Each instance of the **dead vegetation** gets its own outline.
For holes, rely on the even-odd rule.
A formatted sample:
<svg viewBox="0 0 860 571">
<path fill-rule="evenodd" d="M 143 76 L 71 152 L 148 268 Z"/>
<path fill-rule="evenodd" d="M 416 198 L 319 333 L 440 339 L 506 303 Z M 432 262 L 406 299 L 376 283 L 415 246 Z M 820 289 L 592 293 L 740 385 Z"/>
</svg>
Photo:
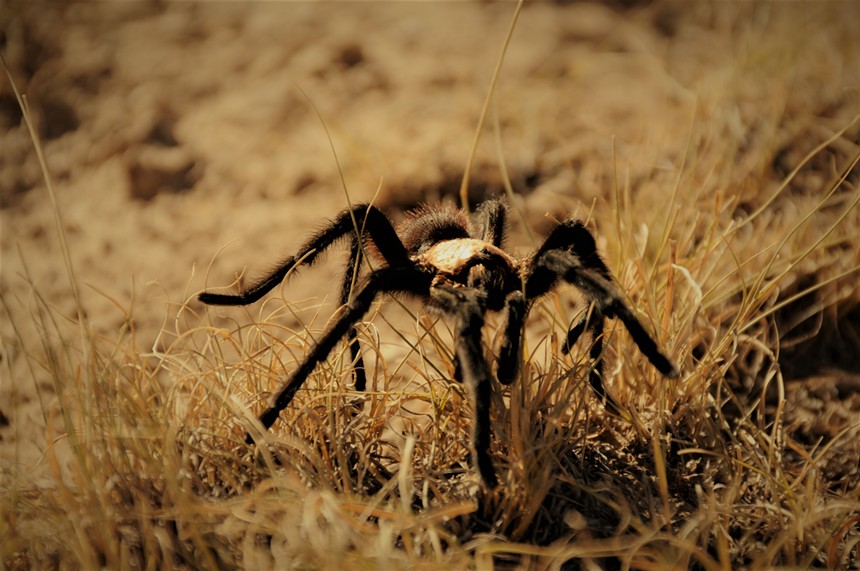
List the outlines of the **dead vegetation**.
<svg viewBox="0 0 860 571">
<path fill-rule="evenodd" d="M 580 309 L 567 291 L 548 298 L 533 311 L 520 382 L 495 389 L 492 453 L 503 483 L 494 493 L 482 490 L 469 462 L 470 403 L 452 377 L 449 324 L 420 315 L 412 306 L 372 313 L 361 329 L 371 386 L 365 394 L 350 391 L 348 351 L 336 352 L 299 393 L 265 448 L 255 451 L 243 444 L 246 427 L 325 325 L 321 299 L 294 297 L 290 286 L 246 311 L 212 311 L 192 301 L 197 281 L 172 306 L 154 338 L 139 332 L 138 314 L 153 309 L 101 293 L 123 317 L 116 329 L 95 328 L 76 289 L 89 277 L 62 249 L 55 260 L 67 294 L 64 303 L 44 295 L 23 248 L 18 275 L 2 274 L 2 380 L 8 401 L 1 406 L 0 568 L 94 569 L 372 568 L 675 569 L 860 568 L 860 371 L 858 363 L 860 144 L 858 53 L 844 25 L 853 8 L 735 7 L 731 13 L 701 4 L 681 14 L 671 2 L 629 9 L 624 24 L 677 40 L 706 29 L 722 42 L 747 42 L 719 61 L 706 43 L 685 53 L 667 49 L 663 63 L 685 89 L 665 88 L 693 111 L 683 129 L 654 128 L 673 143 L 641 148 L 620 135 L 612 145 L 589 132 L 513 165 L 509 178 L 531 190 L 512 198 L 522 241 L 541 228 L 543 214 L 573 203 L 596 224 L 601 248 L 632 303 L 682 370 L 678 381 L 664 381 L 650 368 L 621 327 L 610 328 L 606 359 L 609 389 L 630 410 L 628 420 L 609 415 L 587 391 L 588 346 L 561 357 L 558 335 Z M 569 42 L 603 42 L 601 91 L 571 97 L 606 97 L 607 116 L 614 113 L 628 63 L 620 56 L 649 34 L 600 35 L 600 19 L 567 30 Z M 337 68 L 371 90 L 381 86 L 375 50 L 341 41 Z M 390 205 L 409 204 L 441 180 L 440 196 L 454 195 L 448 156 L 436 156 L 438 172 L 382 195 Z M 507 183 L 491 152 L 481 156 L 474 187 L 500 193 Z M 573 71 L 552 57 L 530 72 L 536 89 L 570 72 L 590 77 L 592 61 Z M 494 126 L 491 114 L 485 138 L 513 149 L 518 123 Z M 59 121 L 52 127 L 33 125 L 30 138 L 59 140 L 75 121 Z M 3 191 L 3 208 L 14 208 L 29 170 L 9 174 L 19 190 Z M 641 99 L 623 121 L 654 124 Z M 821 24 L 832 33 L 825 37 L 793 36 Z M 76 237 L 68 234 L 59 207 L 56 226 L 74 250 Z M 53 192 L 49 170 L 40 169 L 46 184 L 30 192 Z M 41 434 L 35 451 L 24 445 L 29 430 Z M 22 414 L 25 399 L 39 403 L 34 415 Z M 582 193 L 573 198 L 557 190 L 566 184 Z M 620 19 L 617 12 L 593 8 L 602 17 Z M 182 191 L 194 194 L 198 178 L 191 178 Z M 321 182 L 311 173 L 302 188 Z"/>
</svg>

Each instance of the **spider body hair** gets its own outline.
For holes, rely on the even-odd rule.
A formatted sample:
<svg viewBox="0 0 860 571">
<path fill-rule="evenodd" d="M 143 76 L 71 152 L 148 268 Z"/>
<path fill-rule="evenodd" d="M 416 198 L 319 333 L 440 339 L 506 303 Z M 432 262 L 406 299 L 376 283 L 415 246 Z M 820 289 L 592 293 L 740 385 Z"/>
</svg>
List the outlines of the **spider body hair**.
<svg viewBox="0 0 860 571">
<path fill-rule="evenodd" d="M 410 212 L 397 229 L 378 208 L 364 203 L 342 212 L 288 259 L 268 275 L 237 294 L 201 292 L 199 300 L 212 305 L 243 305 L 258 300 L 300 266 L 312 264 L 330 246 L 347 237 L 350 242 L 350 256 L 340 290 L 343 310 L 309 352 L 259 419 L 266 430 L 275 422 L 319 363 L 325 360 L 339 341 L 345 336 L 353 358 L 356 390 L 365 390 L 366 376 L 355 326 L 379 294 L 408 294 L 421 300 L 428 306 L 455 319 L 458 339 L 454 353 L 454 378 L 466 385 L 473 403 L 472 453 L 483 483 L 490 489 L 499 483 L 490 453 L 490 408 L 493 373 L 484 355 L 481 334 L 487 311 L 505 311 L 506 321 L 496 367 L 496 379 L 507 386 L 518 377 L 522 334 L 531 304 L 565 282 L 582 290 L 592 309 L 568 331 L 562 349 L 567 353 L 585 331 L 593 338 L 589 354 L 594 363 L 589 374 L 589 383 L 607 407 L 617 413 L 622 408 L 603 387 L 603 342 L 604 320 L 617 317 L 625 326 L 641 351 L 662 374 L 674 378 L 679 373 L 626 303 L 609 270 L 598 253 L 593 236 L 582 223 L 570 218 L 554 228 L 541 246 L 529 256 L 519 260 L 503 250 L 507 227 L 507 208 L 501 200 L 487 200 L 476 210 L 474 222 L 465 212 L 449 204 L 426 204 Z M 354 292 L 353 287 L 365 250 L 383 265 L 369 272 Z M 249 432 L 247 439 L 249 445 L 256 440 Z"/>
</svg>

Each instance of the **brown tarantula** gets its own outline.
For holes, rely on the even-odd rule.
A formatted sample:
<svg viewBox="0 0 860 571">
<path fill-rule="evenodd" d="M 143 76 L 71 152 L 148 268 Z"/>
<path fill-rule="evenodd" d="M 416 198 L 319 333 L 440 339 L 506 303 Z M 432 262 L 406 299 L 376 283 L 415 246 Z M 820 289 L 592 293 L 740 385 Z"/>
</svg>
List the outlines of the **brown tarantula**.
<svg viewBox="0 0 860 571">
<path fill-rule="evenodd" d="M 481 334 L 486 312 L 505 310 L 507 319 L 496 370 L 497 381 L 507 386 L 517 377 L 524 324 L 531 304 L 561 283 L 571 283 L 583 292 L 593 307 L 568 333 L 562 348 L 566 353 L 586 329 L 592 337 L 590 355 L 595 362 L 588 378 L 595 392 L 611 408 L 618 410 L 618 405 L 605 391 L 601 383 L 604 319 L 616 317 L 621 320 L 642 352 L 663 375 L 675 377 L 678 369 L 662 352 L 624 300 L 609 271 L 598 254 L 594 238 L 582 223 L 571 218 L 556 226 L 536 252 L 519 261 L 502 249 L 505 237 L 507 209 L 500 200 L 487 200 L 477 210 L 474 228 L 466 212 L 447 205 L 425 205 L 409 213 L 407 221 L 396 230 L 388 218 L 373 205 L 358 205 L 341 213 L 274 271 L 238 294 L 203 292 L 198 297 L 203 303 L 217 305 L 247 305 L 259 299 L 287 277 L 298 265 L 311 265 L 330 246 L 344 237 L 350 240 L 349 262 L 341 286 L 340 302 L 345 308 L 316 344 L 258 420 L 269 429 L 319 363 L 326 359 L 340 339 L 346 335 L 354 364 L 355 389 L 365 390 L 366 378 L 355 325 L 364 316 L 379 293 L 410 294 L 422 300 L 428 306 L 456 318 L 458 338 L 455 353 L 455 379 L 467 386 L 474 404 L 473 455 L 484 484 L 491 489 L 498 481 L 490 455 L 490 434 L 491 370 L 484 356 Z M 365 251 L 379 258 L 384 265 L 373 270 L 354 293 L 351 285 Z"/>
</svg>

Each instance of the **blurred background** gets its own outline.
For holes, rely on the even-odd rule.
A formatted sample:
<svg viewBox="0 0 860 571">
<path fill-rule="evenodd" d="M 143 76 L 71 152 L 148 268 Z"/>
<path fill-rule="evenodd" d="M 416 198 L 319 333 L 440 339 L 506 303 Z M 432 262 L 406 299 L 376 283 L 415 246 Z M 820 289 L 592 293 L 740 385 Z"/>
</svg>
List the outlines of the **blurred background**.
<svg viewBox="0 0 860 571">
<path fill-rule="evenodd" d="M 438 198 L 456 199 L 481 108 L 515 5 L 505 3 L 33 3 L 12 1 L 2 15 L 2 52 L 19 90 L 26 93 L 53 180 L 74 266 L 88 286 L 81 291 L 95 328 L 109 332 L 126 320 L 126 310 L 133 305 L 135 322 L 150 343 L 164 318 L 205 285 L 229 285 L 244 268 L 254 276 L 291 252 L 311 230 L 352 201 L 372 201 L 393 213 Z M 797 141 L 800 132 L 839 126 L 858 111 L 858 41 L 849 24 L 860 11 L 856 3 L 541 3 L 528 4 L 518 20 L 479 146 L 469 189 L 473 200 L 504 192 L 502 171 L 508 176 L 530 229 L 540 234 L 555 216 L 608 217 L 620 188 L 639 226 L 664 218 L 664 208 L 683 168 L 698 162 L 734 181 L 708 179 L 708 172 L 692 172 L 678 190 L 681 203 L 695 208 L 698 197 L 767 167 L 777 182 L 816 141 Z M 0 79 L 0 215 L 2 219 L 2 288 L 24 302 L 30 288 L 23 269 L 42 294 L 70 314 L 73 305 L 38 161 L 7 78 Z M 296 299 L 319 294 L 333 273 L 296 281 Z M 750 193 L 740 201 L 753 204 L 764 189 L 735 184 L 733 191 Z M 762 163 L 763 148 L 779 150 L 779 165 Z"/>
</svg>

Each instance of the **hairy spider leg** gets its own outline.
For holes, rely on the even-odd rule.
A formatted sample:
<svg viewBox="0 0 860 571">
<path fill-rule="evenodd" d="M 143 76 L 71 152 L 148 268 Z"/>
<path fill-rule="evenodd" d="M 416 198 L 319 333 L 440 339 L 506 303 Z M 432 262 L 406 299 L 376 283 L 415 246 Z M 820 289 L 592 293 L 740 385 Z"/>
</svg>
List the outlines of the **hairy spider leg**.
<svg viewBox="0 0 860 571">
<path fill-rule="evenodd" d="M 506 297 L 505 304 L 507 311 L 507 320 L 497 363 L 496 377 L 501 384 L 509 386 L 516 378 L 519 370 L 522 341 L 522 335 L 528 310 L 524 294 L 519 290 L 515 290 Z"/>
<path fill-rule="evenodd" d="M 526 279 L 526 297 L 530 301 L 542 296 L 556 287 L 560 278 L 576 285 L 583 280 L 565 279 L 565 273 L 547 263 L 548 254 L 555 252 L 563 252 L 575 259 L 579 267 L 587 267 L 592 274 L 598 275 L 611 284 L 612 279 L 608 268 L 598 254 L 594 238 L 581 222 L 574 219 L 568 219 L 556 226 L 529 261 Z M 585 288 L 586 295 L 594 302 L 587 316 L 581 320 L 569 330 L 562 348 L 563 352 L 568 353 L 575 343 L 587 329 L 591 333 L 592 344 L 588 355 L 594 360 L 589 376 L 589 384 L 602 402 L 607 403 L 612 410 L 618 409 L 618 404 L 612 396 L 607 394 L 602 383 L 603 315 L 599 309 L 599 297 L 595 299 L 592 288 Z"/>
<path fill-rule="evenodd" d="M 669 377 L 677 377 L 678 370 L 668 357 L 663 354 L 655 341 L 627 305 L 613 281 L 601 272 L 584 266 L 579 257 L 567 251 L 553 250 L 547 252 L 537 261 L 536 268 L 541 267 L 553 272 L 559 277 L 581 289 L 596 305 L 597 317 L 616 318 L 620 319 L 641 351 L 658 371 Z M 599 332 L 602 333 L 602 318 Z M 593 335 L 598 331 L 592 330 Z"/>
<path fill-rule="evenodd" d="M 414 266 L 407 267 L 385 267 L 371 273 L 363 286 L 345 306 L 345 311 L 330 327 L 310 351 L 303 362 L 293 373 L 282 389 L 275 397 L 271 406 L 260 415 L 259 420 L 265 429 L 271 427 L 284 409 L 288 406 L 297 392 L 318 365 L 327 358 L 340 339 L 346 335 L 355 322 L 361 319 L 369 309 L 376 296 L 382 293 L 407 293 L 425 297 L 429 294 L 432 275 Z M 253 443 L 253 437 L 249 433 L 245 439 L 249 444 Z"/>
<path fill-rule="evenodd" d="M 620 410 L 617 401 L 605 391 L 602 380 L 603 372 L 602 354 L 603 350 L 604 318 L 618 317 L 622 321 L 640 350 L 661 373 L 670 377 L 677 377 L 677 370 L 670 360 L 661 353 L 656 343 L 623 300 L 609 270 L 597 251 L 594 238 L 581 222 L 570 218 L 556 227 L 530 259 L 525 288 L 527 300 L 532 300 L 553 290 L 559 278 L 580 288 L 593 303 L 590 316 L 580 321 L 568 331 L 562 350 L 566 353 L 587 329 L 592 339 L 589 355 L 595 362 L 589 376 L 589 383 L 597 395 L 616 413 Z"/>
<path fill-rule="evenodd" d="M 587 329 L 591 337 L 591 345 L 589 351 L 589 356 L 593 363 L 589 375 L 589 384 L 603 404 L 613 413 L 623 416 L 622 408 L 615 398 L 607 392 L 602 381 L 604 366 L 602 356 L 604 344 L 604 316 L 593 302 L 588 311 L 576 325 L 569 330 L 561 349 L 563 353 L 568 354 L 583 332 Z"/>
<path fill-rule="evenodd" d="M 496 376 L 501 384 L 508 385 L 514 381 L 519 371 L 522 333 L 527 315 L 528 309 L 523 293 L 518 290 L 508 294 L 505 300 L 506 316 L 507 320 L 499 356 L 497 361 Z M 479 223 L 473 237 L 489 243 L 499 248 L 503 248 L 507 232 L 507 220 L 508 210 L 503 201 L 498 199 L 484 201 L 476 211 L 476 217 Z"/>
<path fill-rule="evenodd" d="M 201 302 L 213 305 L 247 305 L 260 299 L 284 279 L 292 270 L 300 265 L 312 265 L 320 255 L 339 240 L 351 235 L 349 260 L 341 283 L 340 305 L 347 304 L 362 256 L 361 241 L 354 231 L 357 224 L 363 240 L 365 231 L 389 266 L 402 266 L 410 264 L 408 253 L 396 233 L 390 221 L 380 210 L 371 205 L 360 204 L 351 209 L 346 209 L 302 246 L 297 254 L 287 259 L 268 275 L 238 294 L 223 294 L 203 291 L 199 296 Z M 347 340 L 354 365 L 355 389 L 363 392 L 366 387 L 366 374 L 357 332 L 354 325 L 349 328 Z"/>
<path fill-rule="evenodd" d="M 613 303 L 604 310 L 605 315 L 610 318 L 615 317 L 620 319 L 641 351 L 645 355 L 658 371 L 670 378 L 678 377 L 679 371 L 672 361 L 661 352 L 655 340 L 647 331 L 629 307 L 622 301 L 620 297 L 616 297 Z"/>
<path fill-rule="evenodd" d="M 363 254 L 360 241 L 354 235 L 350 242 L 350 250 L 347 267 L 342 280 L 340 300 L 340 307 L 348 304 L 353 288 L 353 284 L 356 283 Z M 357 331 L 353 324 L 347 332 L 347 341 L 353 366 L 355 390 L 363 392 L 366 387 L 366 373 Z"/>
<path fill-rule="evenodd" d="M 499 248 L 503 248 L 507 230 L 507 208 L 501 200 L 487 200 L 480 205 L 476 211 L 476 218 L 480 223 L 477 229 L 473 233 L 473 237 L 489 243 Z"/>
<path fill-rule="evenodd" d="M 613 280 L 611 273 L 597 251 L 596 243 L 593 236 L 583 223 L 575 219 L 570 218 L 556 226 L 544 242 L 534 254 L 532 260 L 537 261 L 541 259 L 550 251 L 557 250 L 569 252 L 578 258 L 582 266 L 598 273 L 604 278 L 612 282 Z M 533 273 L 540 273 L 538 268 L 533 267 Z M 551 275 L 547 275 L 551 282 L 555 278 Z M 542 281 L 536 278 L 535 283 Z M 550 290 L 553 285 L 548 285 Z"/>
<path fill-rule="evenodd" d="M 507 312 L 505 329 L 496 366 L 496 378 L 502 385 L 509 385 L 515 381 L 519 370 L 522 341 L 522 334 L 528 309 L 524 296 L 518 289 L 507 296 L 505 306 Z M 454 380 L 459 383 L 463 383 L 463 370 L 459 354 L 455 351 L 453 360 L 454 368 Z"/>
<path fill-rule="evenodd" d="M 390 266 L 402 266 L 410 264 L 408 254 L 387 217 L 375 206 L 360 203 L 353 208 L 345 210 L 312 237 L 295 255 L 288 258 L 270 273 L 237 294 L 228 294 L 209 292 L 201 292 L 198 297 L 201 302 L 211 305 L 246 305 L 257 301 L 284 280 L 291 271 L 301 265 L 311 266 L 322 253 L 339 240 L 351 234 L 355 235 L 355 222 L 361 230 L 366 230 L 377 249 Z"/>
<path fill-rule="evenodd" d="M 491 394 L 490 370 L 483 354 L 482 339 L 485 311 L 485 293 L 481 290 L 474 288 L 451 286 L 443 284 L 434 286 L 431 291 L 431 299 L 439 308 L 458 319 L 456 358 L 461 379 L 469 390 L 474 409 L 474 417 L 472 429 L 473 455 L 483 482 L 490 490 L 498 485 L 498 481 L 490 454 L 491 422 L 490 416 Z"/>
</svg>

